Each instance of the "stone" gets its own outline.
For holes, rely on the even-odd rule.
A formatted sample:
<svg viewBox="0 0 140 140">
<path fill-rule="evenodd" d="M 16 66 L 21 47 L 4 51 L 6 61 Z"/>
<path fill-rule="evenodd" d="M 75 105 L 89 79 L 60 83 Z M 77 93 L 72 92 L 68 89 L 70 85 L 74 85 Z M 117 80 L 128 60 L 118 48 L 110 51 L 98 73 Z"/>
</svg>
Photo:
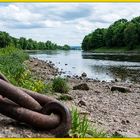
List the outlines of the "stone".
<svg viewBox="0 0 140 140">
<path fill-rule="evenodd" d="M 86 105 L 85 101 L 81 100 L 78 102 L 78 105 L 82 106 L 86 106 Z"/>
<path fill-rule="evenodd" d="M 120 122 L 124 125 L 126 125 L 130 123 L 130 121 L 128 120 L 123 120 Z"/>
<path fill-rule="evenodd" d="M 120 86 L 112 86 L 111 89 L 111 91 L 116 91 L 116 90 L 120 92 L 126 93 L 127 92 L 131 92 L 131 90 L 129 88 Z"/>
<path fill-rule="evenodd" d="M 34 66 L 38 66 L 38 63 L 34 63 Z"/>
<path fill-rule="evenodd" d="M 84 71 L 81 75 L 83 77 L 87 77 L 87 75 Z"/>
<path fill-rule="evenodd" d="M 85 83 L 83 83 L 78 85 L 77 85 L 73 87 L 73 90 L 89 90 L 89 86 Z"/>
<path fill-rule="evenodd" d="M 30 62 L 33 62 L 33 59 L 29 59 Z"/>
<path fill-rule="evenodd" d="M 67 75 L 67 78 L 71 78 L 71 76 L 69 75 Z"/>
<path fill-rule="evenodd" d="M 90 115 L 90 112 L 86 111 L 87 110 L 84 110 L 80 111 L 80 114 L 83 115 Z"/>
<path fill-rule="evenodd" d="M 116 78 L 115 81 L 116 82 L 121 82 L 121 79 L 120 78 Z"/>
<path fill-rule="evenodd" d="M 111 80 L 111 83 L 115 83 L 115 81 L 113 80 Z"/>
</svg>

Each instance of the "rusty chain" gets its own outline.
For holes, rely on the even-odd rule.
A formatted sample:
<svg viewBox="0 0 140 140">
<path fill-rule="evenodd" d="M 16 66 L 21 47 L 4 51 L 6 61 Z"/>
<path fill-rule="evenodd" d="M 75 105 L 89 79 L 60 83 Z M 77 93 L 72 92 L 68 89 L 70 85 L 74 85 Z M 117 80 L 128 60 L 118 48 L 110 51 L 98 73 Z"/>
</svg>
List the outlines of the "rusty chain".
<svg viewBox="0 0 140 140">
<path fill-rule="evenodd" d="M 61 103 L 55 99 L 52 98 L 29 90 L 12 85 L 4 75 L 0 73 L 0 113 L 18 121 L 20 121 L 30 125 L 41 130 L 46 130 L 46 131 L 51 133 L 57 137 L 63 137 L 69 130 L 71 126 L 71 118 L 70 111 Z"/>
</svg>

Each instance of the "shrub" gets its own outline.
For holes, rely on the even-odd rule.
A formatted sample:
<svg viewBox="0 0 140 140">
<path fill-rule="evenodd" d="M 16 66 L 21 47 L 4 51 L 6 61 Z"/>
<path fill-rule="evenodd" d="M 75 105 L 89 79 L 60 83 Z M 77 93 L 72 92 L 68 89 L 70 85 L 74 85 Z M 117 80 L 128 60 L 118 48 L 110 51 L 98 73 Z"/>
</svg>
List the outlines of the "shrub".
<svg viewBox="0 0 140 140">
<path fill-rule="evenodd" d="M 68 93 L 69 89 L 66 79 L 64 79 L 60 77 L 56 77 L 56 79 L 55 77 L 52 83 L 52 88 L 54 92 L 64 93 Z"/>
</svg>

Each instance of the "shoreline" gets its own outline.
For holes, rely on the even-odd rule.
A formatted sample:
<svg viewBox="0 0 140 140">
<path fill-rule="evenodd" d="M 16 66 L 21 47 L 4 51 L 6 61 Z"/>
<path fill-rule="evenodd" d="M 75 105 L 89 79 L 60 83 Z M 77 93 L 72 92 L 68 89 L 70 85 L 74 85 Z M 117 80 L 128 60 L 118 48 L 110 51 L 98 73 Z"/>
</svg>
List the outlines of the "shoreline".
<svg viewBox="0 0 140 140">
<path fill-rule="evenodd" d="M 96 126 L 97 128 L 101 128 L 105 130 L 106 132 L 110 134 L 119 133 L 125 133 L 129 135 L 131 133 L 135 135 L 132 135 L 136 137 L 136 136 L 140 137 L 140 130 L 138 130 L 140 125 L 140 121 L 138 115 L 140 112 L 140 84 L 129 83 L 115 82 L 116 81 L 110 82 L 102 81 L 89 79 L 85 77 L 82 78 L 78 77 L 72 77 L 68 78 L 68 83 L 70 87 L 70 92 L 66 95 L 71 96 L 72 100 L 66 101 L 61 101 L 70 108 L 75 107 L 79 110 L 80 114 L 86 114 L 92 124 Z M 28 64 L 31 69 L 35 70 L 36 69 L 41 74 L 43 73 L 42 77 L 46 76 L 44 80 L 48 80 L 47 81 L 52 79 L 59 74 L 58 67 L 57 69 L 53 63 L 54 62 L 46 61 L 46 62 L 35 58 L 35 61 L 30 62 L 30 64 Z M 73 90 L 73 87 L 84 83 L 89 87 L 89 90 Z M 126 88 L 126 92 L 124 93 L 117 90 L 113 91 L 111 91 L 112 86 L 116 86 Z M 46 66 L 48 65 L 53 66 L 49 69 L 49 73 L 45 67 L 45 69 L 41 71 L 42 67 L 44 67 L 44 65 Z M 62 94 L 58 93 L 54 93 L 56 94 L 52 95 L 54 98 L 59 99 L 59 98 Z M 32 64 L 34 63 L 36 65 L 36 62 L 41 63 L 34 67 Z M 80 102 L 84 102 L 81 105 Z M 45 74 L 45 70 L 46 72 L 48 74 Z"/>
</svg>

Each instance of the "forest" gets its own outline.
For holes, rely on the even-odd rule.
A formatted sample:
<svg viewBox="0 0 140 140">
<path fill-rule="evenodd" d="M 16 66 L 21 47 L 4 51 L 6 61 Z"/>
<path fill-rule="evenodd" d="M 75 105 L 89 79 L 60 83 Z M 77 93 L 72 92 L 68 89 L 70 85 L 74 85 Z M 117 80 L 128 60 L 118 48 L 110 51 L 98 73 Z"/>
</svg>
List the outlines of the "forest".
<svg viewBox="0 0 140 140">
<path fill-rule="evenodd" d="M 103 49 L 101 48 L 110 49 L 120 49 L 128 51 L 135 50 L 140 50 L 140 16 L 134 18 L 130 21 L 129 21 L 126 19 L 121 19 L 116 21 L 107 28 L 97 28 L 96 30 L 89 34 L 85 36 L 82 42 L 82 50 L 87 51 L 93 50 L 91 51 L 93 51 L 97 49 Z"/>
<path fill-rule="evenodd" d="M 63 50 L 69 50 L 70 48 L 70 46 L 66 45 L 62 46 L 58 45 L 55 43 L 53 43 L 50 41 L 43 42 L 39 41 L 40 42 L 30 39 L 32 38 L 28 39 L 27 39 L 23 37 L 18 38 L 20 39 L 11 36 L 6 32 L 4 32 L 0 31 L 0 48 L 4 48 L 10 45 L 14 45 L 17 49 L 18 48 L 25 50 L 54 50 L 58 49 Z"/>
</svg>

